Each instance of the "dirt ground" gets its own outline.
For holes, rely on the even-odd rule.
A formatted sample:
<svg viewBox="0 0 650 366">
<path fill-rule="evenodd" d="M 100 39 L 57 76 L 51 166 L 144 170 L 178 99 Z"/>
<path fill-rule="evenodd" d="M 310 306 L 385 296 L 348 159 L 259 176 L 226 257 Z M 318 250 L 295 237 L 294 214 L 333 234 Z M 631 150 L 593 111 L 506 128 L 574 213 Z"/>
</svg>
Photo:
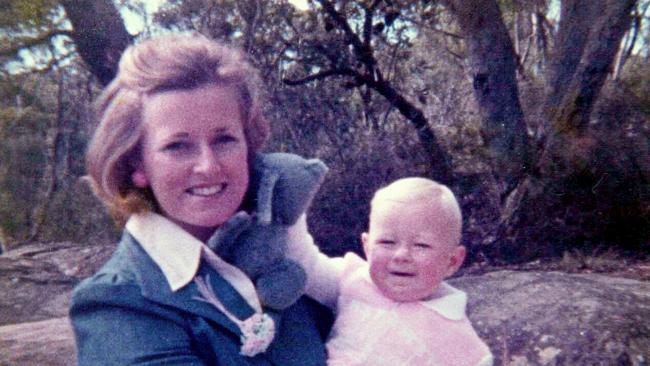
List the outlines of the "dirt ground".
<svg viewBox="0 0 650 366">
<path fill-rule="evenodd" d="M 641 281 L 650 281 L 650 257 L 645 256 L 637 258 L 621 255 L 611 251 L 598 252 L 590 254 L 585 254 L 577 251 L 572 253 L 566 252 L 562 258 L 558 258 L 541 260 L 536 260 L 528 263 L 507 265 L 493 265 L 478 262 L 461 269 L 456 275 L 459 276 L 474 274 L 479 274 L 501 270 L 530 271 L 556 271 L 570 273 L 596 273 L 615 277 L 619 277 L 633 279 Z"/>
</svg>

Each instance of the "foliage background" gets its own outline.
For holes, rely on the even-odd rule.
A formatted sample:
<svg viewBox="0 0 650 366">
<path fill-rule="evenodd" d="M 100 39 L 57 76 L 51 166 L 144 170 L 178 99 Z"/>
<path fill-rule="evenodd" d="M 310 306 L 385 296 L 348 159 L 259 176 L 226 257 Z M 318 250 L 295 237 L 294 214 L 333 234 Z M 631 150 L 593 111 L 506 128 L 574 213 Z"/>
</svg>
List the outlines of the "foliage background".
<svg viewBox="0 0 650 366">
<path fill-rule="evenodd" d="M 512 262 L 557 256 L 576 250 L 591 252 L 612 249 L 621 255 L 646 256 L 650 245 L 650 202 L 648 181 L 650 177 L 650 76 L 647 17 L 648 0 L 635 3 L 632 21 L 618 52 L 587 124 L 578 134 L 569 135 L 554 153 L 542 173 L 530 173 L 530 193 L 518 209 L 516 220 L 503 228 L 506 185 L 493 150 L 485 140 L 485 122 L 474 94 L 476 78 L 469 60 L 468 31 L 459 26 L 448 3 L 432 1 L 340 1 L 335 4 L 356 33 L 362 35 L 368 9 L 374 9 L 368 43 L 383 78 L 401 96 L 423 114 L 443 153 L 449 155 L 453 179 L 450 183 L 464 210 L 464 240 L 470 251 L 469 262 Z M 360 249 L 358 238 L 367 225 L 368 201 L 376 189 L 399 177 L 418 175 L 439 178 L 431 163 L 441 159 L 424 145 L 418 131 L 393 102 L 369 85 L 345 74 L 321 77 L 302 83 L 296 81 L 329 69 L 350 69 L 361 74 L 369 71 L 344 32 L 319 2 L 311 2 L 311 10 L 299 11 L 286 1 L 170 0 L 152 14 L 144 1 L 122 0 L 113 3 L 123 16 L 142 18 L 143 27 L 130 37 L 139 39 L 166 32 L 197 31 L 241 46 L 260 70 L 266 92 L 266 114 L 274 129 L 268 151 L 285 151 L 321 158 L 331 169 L 309 215 L 309 225 L 318 243 L 330 255 Z M 93 128 L 92 103 L 103 85 L 79 56 L 65 8 L 75 1 L 10 1 L 0 11 L 0 63 L 0 241 L 8 248 L 30 241 L 75 241 L 86 244 L 116 240 L 117 231 L 84 182 L 83 151 Z M 549 131 L 545 111 L 554 42 L 559 31 L 556 2 L 537 0 L 513 0 L 497 2 L 518 59 L 516 84 L 532 151 L 538 154 Z"/>
</svg>

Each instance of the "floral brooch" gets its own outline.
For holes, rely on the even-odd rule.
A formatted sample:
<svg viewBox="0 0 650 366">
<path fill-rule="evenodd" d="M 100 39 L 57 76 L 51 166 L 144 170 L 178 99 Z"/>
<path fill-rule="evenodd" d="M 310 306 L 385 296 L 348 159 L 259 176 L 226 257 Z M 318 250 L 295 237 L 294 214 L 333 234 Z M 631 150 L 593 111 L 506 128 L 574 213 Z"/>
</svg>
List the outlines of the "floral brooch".
<svg viewBox="0 0 650 366">
<path fill-rule="evenodd" d="M 245 320 L 240 320 L 227 310 L 218 298 L 209 283 L 209 278 L 207 274 L 204 279 L 197 276 L 194 280 L 201 297 L 195 297 L 196 300 L 206 302 L 214 306 L 238 326 L 241 332 L 241 343 L 240 354 L 249 357 L 265 352 L 274 338 L 275 332 L 275 324 L 272 318 L 268 315 L 262 312 L 257 312 Z"/>
</svg>

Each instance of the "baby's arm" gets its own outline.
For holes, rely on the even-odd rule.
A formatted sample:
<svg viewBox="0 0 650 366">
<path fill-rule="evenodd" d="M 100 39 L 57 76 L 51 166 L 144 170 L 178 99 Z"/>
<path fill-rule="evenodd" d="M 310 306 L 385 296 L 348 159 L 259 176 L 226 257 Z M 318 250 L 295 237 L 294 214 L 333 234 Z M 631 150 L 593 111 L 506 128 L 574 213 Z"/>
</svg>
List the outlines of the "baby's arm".
<svg viewBox="0 0 650 366">
<path fill-rule="evenodd" d="M 477 366 L 493 366 L 494 360 L 493 356 L 491 353 L 487 355 L 483 357 L 483 358 L 479 363 Z"/>
<path fill-rule="evenodd" d="M 343 258 L 331 258 L 322 253 L 316 245 L 307 228 L 306 215 L 303 214 L 294 225 L 289 228 L 288 243 L 288 257 L 302 265 L 307 275 L 306 294 L 321 303 L 333 309 L 335 307 L 339 292 L 339 283 L 343 268 Z"/>
</svg>

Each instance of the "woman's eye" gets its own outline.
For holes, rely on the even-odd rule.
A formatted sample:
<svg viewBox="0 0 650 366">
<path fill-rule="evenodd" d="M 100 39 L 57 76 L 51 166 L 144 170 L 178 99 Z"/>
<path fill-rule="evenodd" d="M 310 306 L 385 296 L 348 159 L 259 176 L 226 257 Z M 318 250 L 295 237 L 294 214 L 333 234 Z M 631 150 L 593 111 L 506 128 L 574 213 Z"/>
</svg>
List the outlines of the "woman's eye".
<svg viewBox="0 0 650 366">
<path fill-rule="evenodd" d="M 164 146 L 163 150 L 168 151 L 177 151 L 185 149 L 188 147 L 188 144 L 184 142 L 179 141 L 175 141 L 175 142 L 168 143 L 168 144 Z"/>
<path fill-rule="evenodd" d="M 238 140 L 237 138 L 231 135 L 220 135 L 214 139 L 214 143 L 220 145 L 227 144 L 235 142 L 239 141 Z"/>
</svg>

